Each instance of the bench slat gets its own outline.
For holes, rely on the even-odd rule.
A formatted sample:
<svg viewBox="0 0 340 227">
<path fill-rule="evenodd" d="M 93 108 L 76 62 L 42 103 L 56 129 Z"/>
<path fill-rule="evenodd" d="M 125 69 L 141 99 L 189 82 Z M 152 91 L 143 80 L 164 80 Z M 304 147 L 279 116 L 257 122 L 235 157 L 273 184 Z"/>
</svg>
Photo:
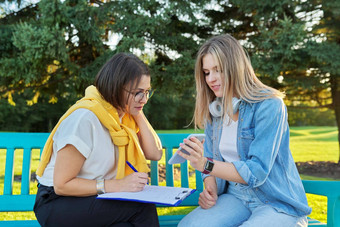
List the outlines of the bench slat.
<svg viewBox="0 0 340 227">
<path fill-rule="evenodd" d="M 25 148 L 23 154 L 23 163 L 22 168 L 21 187 L 21 194 L 26 195 L 30 194 L 29 193 L 30 184 L 31 168 L 31 149 Z"/>
<path fill-rule="evenodd" d="M 14 154 L 15 150 L 12 148 L 7 148 L 6 153 L 6 164 L 5 168 L 4 185 L 4 195 L 11 195 L 12 193 L 13 188 L 14 170 Z"/>
<path fill-rule="evenodd" d="M 166 182 L 166 186 L 170 186 L 173 187 L 174 185 L 174 179 L 173 172 L 174 168 L 173 165 L 167 165 L 165 166 L 166 174 L 165 172 Z M 172 157 L 173 147 L 171 146 L 169 147 L 165 147 L 165 158 L 167 164 L 169 160 Z"/>
<path fill-rule="evenodd" d="M 151 185 L 158 185 L 159 183 L 159 174 L 158 161 L 151 161 L 151 171 L 150 175 L 151 179 Z"/>
<path fill-rule="evenodd" d="M 14 221 L 0 221 L 0 227 L 40 227 L 40 225 L 37 220 L 18 220 Z"/>
<path fill-rule="evenodd" d="M 33 211 L 33 207 L 35 202 L 35 199 L 36 195 L 0 195 L 0 212 L 4 212 L 19 211 Z"/>
<path fill-rule="evenodd" d="M 181 175 L 181 187 L 183 187 L 188 188 L 189 186 L 189 173 L 188 162 L 185 162 L 180 165 Z"/>
<path fill-rule="evenodd" d="M 27 148 L 31 149 L 35 148 L 42 149 L 49 135 L 49 133 L 26 133 L 6 132 L 7 133 L 1 132 L 0 137 L 0 149 L 3 148 L 7 149 L 10 148 L 16 149 L 19 148 Z"/>
<path fill-rule="evenodd" d="M 159 216 L 159 220 L 160 226 L 165 227 L 176 227 L 181 219 L 186 215 L 165 215 L 163 216 Z"/>
</svg>

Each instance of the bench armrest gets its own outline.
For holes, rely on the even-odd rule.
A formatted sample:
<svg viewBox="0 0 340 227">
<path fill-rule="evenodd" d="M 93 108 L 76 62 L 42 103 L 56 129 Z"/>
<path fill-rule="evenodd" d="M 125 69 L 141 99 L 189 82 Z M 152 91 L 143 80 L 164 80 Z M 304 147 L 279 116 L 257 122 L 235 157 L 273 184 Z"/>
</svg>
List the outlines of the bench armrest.
<svg viewBox="0 0 340 227">
<path fill-rule="evenodd" d="M 340 215 L 340 181 L 326 181 L 306 180 L 302 180 L 306 193 L 314 194 L 319 195 L 326 196 L 327 198 L 327 226 L 340 226 L 340 218 L 339 213 Z"/>
</svg>

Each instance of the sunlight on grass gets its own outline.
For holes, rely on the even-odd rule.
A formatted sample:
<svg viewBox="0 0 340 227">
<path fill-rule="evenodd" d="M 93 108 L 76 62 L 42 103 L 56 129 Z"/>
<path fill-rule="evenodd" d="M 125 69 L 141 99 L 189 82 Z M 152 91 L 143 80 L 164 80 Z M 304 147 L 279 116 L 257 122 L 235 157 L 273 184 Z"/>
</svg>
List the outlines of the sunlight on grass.
<svg viewBox="0 0 340 227">
<path fill-rule="evenodd" d="M 297 162 L 316 161 L 328 161 L 337 162 L 339 158 L 339 145 L 337 139 L 338 132 L 336 127 L 292 127 L 291 131 L 290 148 L 295 161 Z"/>
<path fill-rule="evenodd" d="M 308 204 L 312 209 L 312 211 L 311 215 L 309 215 L 310 218 L 318 220 L 321 222 L 326 223 L 327 221 L 327 197 L 323 196 L 316 195 L 312 194 L 307 194 L 307 198 Z"/>
<path fill-rule="evenodd" d="M 157 207 L 157 211 L 158 215 L 182 215 L 190 213 L 192 210 L 196 208 L 197 207 Z"/>
<path fill-rule="evenodd" d="M 34 220 L 36 219 L 35 215 L 33 211 L 29 211 L 31 212 L 0 212 L 0 220 Z"/>
</svg>

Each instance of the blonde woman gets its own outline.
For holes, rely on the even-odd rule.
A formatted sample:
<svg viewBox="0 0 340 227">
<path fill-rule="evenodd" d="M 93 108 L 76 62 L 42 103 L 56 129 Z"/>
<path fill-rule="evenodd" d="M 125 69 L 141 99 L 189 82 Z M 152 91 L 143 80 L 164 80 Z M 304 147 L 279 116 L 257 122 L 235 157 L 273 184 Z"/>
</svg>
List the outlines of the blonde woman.
<svg viewBox="0 0 340 227">
<path fill-rule="evenodd" d="M 307 226 L 307 216 L 312 211 L 307 202 L 304 189 L 289 148 L 289 128 L 287 120 L 287 111 L 282 99 L 283 94 L 279 91 L 265 85 L 256 77 L 250 62 L 243 48 L 236 39 L 229 35 L 221 35 L 209 39 L 199 50 L 196 63 L 195 74 L 197 92 L 196 105 L 194 116 L 195 125 L 205 129 L 206 139 L 203 146 L 196 138 L 189 140 L 185 139 L 180 146 L 188 151 L 190 156 L 178 151 L 181 156 L 187 159 L 194 168 L 202 172 L 205 188 L 199 198 L 199 207 L 190 213 L 180 222 L 179 226 L 219 226 L 258 226 L 279 227 Z"/>
</svg>

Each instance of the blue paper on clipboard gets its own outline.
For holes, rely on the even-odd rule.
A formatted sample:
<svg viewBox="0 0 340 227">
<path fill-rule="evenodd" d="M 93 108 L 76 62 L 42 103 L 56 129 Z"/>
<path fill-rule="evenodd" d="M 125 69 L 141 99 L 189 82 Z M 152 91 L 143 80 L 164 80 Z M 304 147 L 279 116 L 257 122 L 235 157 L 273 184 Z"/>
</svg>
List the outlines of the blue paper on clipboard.
<svg viewBox="0 0 340 227">
<path fill-rule="evenodd" d="M 163 186 L 146 185 L 143 191 L 135 192 L 123 192 L 105 193 L 97 196 L 97 199 L 109 199 L 114 200 L 133 201 L 145 203 L 150 203 L 166 205 L 171 206 L 178 206 L 183 200 L 196 191 L 196 189 L 175 187 Z"/>
</svg>

